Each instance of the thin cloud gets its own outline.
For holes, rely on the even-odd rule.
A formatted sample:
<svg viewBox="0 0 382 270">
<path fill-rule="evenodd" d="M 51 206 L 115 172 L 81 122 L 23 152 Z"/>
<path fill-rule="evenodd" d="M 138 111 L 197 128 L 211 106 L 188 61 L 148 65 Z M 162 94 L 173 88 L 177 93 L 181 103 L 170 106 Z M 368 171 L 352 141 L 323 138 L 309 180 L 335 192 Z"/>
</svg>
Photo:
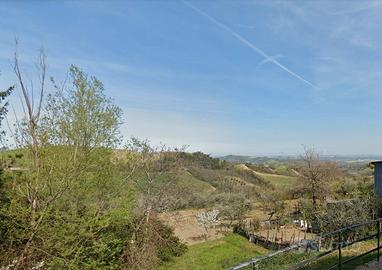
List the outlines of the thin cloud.
<svg viewBox="0 0 382 270">
<path fill-rule="evenodd" d="M 370 4 L 365 6 L 365 5 L 356 6 L 356 7 L 350 9 L 346 9 L 331 13 L 333 15 L 346 15 L 353 14 L 365 11 L 376 8 L 376 7 L 380 7 L 382 3 L 380 2 L 373 2 Z"/>
<path fill-rule="evenodd" d="M 238 24 L 234 24 L 237 26 L 243 28 L 250 29 L 254 29 L 257 27 L 252 25 Z"/>
<path fill-rule="evenodd" d="M 309 85 L 314 88 L 317 88 L 313 84 L 288 68 L 279 62 L 275 59 L 272 59 L 270 55 L 269 55 L 259 48 L 242 36 L 233 30 L 210 15 L 201 10 L 194 6 L 190 3 L 184 0 L 182 0 L 183 3 L 195 11 L 209 20 L 216 25 L 230 33 L 233 36 L 241 42 L 247 46 L 266 59 L 269 59 L 269 61 L 283 70 L 292 76 Z"/>
</svg>

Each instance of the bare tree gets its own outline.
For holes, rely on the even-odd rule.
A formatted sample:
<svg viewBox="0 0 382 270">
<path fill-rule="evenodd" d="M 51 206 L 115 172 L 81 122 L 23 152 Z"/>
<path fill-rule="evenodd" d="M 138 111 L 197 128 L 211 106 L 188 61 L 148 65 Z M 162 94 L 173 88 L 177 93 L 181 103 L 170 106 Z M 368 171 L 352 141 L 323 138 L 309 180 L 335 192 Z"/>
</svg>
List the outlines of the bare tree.
<svg viewBox="0 0 382 270">
<path fill-rule="evenodd" d="M 163 145 L 157 146 L 153 146 L 146 140 L 140 140 L 136 138 L 131 138 L 126 145 L 127 151 L 126 156 L 122 159 L 127 173 L 126 180 L 132 182 L 138 192 L 138 199 L 137 212 L 134 230 L 129 247 L 129 264 L 132 265 L 132 269 L 154 269 L 157 258 L 157 253 L 160 248 L 166 245 L 163 238 L 160 233 L 160 229 L 163 225 L 156 216 L 156 213 L 168 211 L 177 203 L 177 197 L 172 194 L 173 179 L 168 176 L 179 168 L 179 159 L 180 149 L 173 149 Z"/>
<path fill-rule="evenodd" d="M 325 201 L 325 200 L 330 194 L 330 181 L 335 179 L 336 177 L 340 176 L 341 172 L 336 163 L 329 161 L 324 161 L 320 160 L 320 157 L 316 150 L 312 147 L 308 147 L 304 146 L 304 151 L 301 157 L 301 161 L 297 165 L 297 170 L 299 174 L 299 177 L 306 193 L 307 193 L 312 204 L 313 211 L 317 210 L 319 204 Z"/>
<path fill-rule="evenodd" d="M 31 83 L 31 87 L 29 88 L 27 83 L 23 77 L 20 66 L 18 54 L 17 47 L 14 54 L 14 70 L 18 83 L 19 88 L 22 94 L 21 99 L 22 104 L 25 115 L 25 123 L 27 131 L 22 134 L 27 135 L 22 138 L 26 141 L 27 145 L 31 147 L 33 155 L 33 159 L 36 169 L 40 168 L 39 167 L 39 146 L 40 144 L 37 132 L 38 124 L 40 119 L 45 88 L 46 72 L 46 57 L 44 52 L 41 48 L 40 52 L 37 66 L 39 73 L 39 85 L 38 90 L 37 101 L 35 104 L 35 95 L 33 87 L 33 83 Z M 16 46 L 19 44 L 16 40 Z"/>
<path fill-rule="evenodd" d="M 151 211 L 162 212 L 169 210 L 175 202 L 169 197 L 169 190 L 172 186 L 173 182 L 169 176 L 169 174 L 176 171 L 179 167 L 179 156 L 185 147 L 180 149 L 174 148 L 175 149 L 170 148 L 165 145 L 155 146 L 151 146 L 147 140 L 140 140 L 136 138 L 132 138 L 127 144 L 127 158 L 126 158 L 129 168 L 126 169 L 129 171 L 127 178 L 133 181 L 141 196 L 140 201 L 140 206 L 146 217 L 146 222 L 150 219 Z M 169 181 L 163 181 L 165 177 Z"/>
<path fill-rule="evenodd" d="M 46 68 L 46 58 L 43 50 L 40 50 L 37 67 L 39 74 L 39 83 L 37 95 L 34 91 L 33 83 L 27 83 L 24 78 L 21 69 L 17 49 L 18 42 L 16 40 L 16 49 L 14 55 L 14 72 L 16 76 L 18 89 L 22 91 L 20 97 L 24 114 L 24 118 L 22 123 L 17 123 L 21 130 L 20 131 L 22 135 L 24 144 L 27 147 L 31 149 L 33 164 L 33 177 L 26 184 L 25 192 L 28 202 L 30 205 L 30 223 L 31 229 L 23 252 L 18 261 L 18 265 L 21 264 L 39 226 L 43 219 L 44 215 L 37 215 L 37 211 L 39 206 L 39 188 L 41 185 L 41 178 L 40 147 L 41 145 L 38 133 L 38 126 L 41 114 L 45 88 Z M 37 102 L 34 101 L 37 96 Z"/>
</svg>

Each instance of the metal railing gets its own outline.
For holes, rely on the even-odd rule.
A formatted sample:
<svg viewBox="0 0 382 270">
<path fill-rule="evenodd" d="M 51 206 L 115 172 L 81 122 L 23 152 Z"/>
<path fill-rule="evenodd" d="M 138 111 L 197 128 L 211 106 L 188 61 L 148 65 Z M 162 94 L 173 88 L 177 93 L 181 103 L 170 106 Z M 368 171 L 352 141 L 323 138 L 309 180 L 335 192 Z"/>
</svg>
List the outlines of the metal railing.
<svg viewBox="0 0 382 270">
<path fill-rule="evenodd" d="M 377 251 L 377 260 L 380 261 L 380 242 L 382 218 L 346 227 L 321 235 L 312 240 L 304 240 L 297 244 L 292 245 L 288 247 L 271 253 L 242 263 L 236 266 L 229 268 L 231 270 L 238 270 L 250 267 L 257 270 L 261 264 L 272 258 L 284 253 L 301 249 L 317 251 L 317 255 L 301 261 L 287 268 L 289 270 L 296 270 L 309 265 L 330 254 L 337 252 L 338 254 L 336 263 L 328 268 L 319 268 L 322 269 L 333 270 L 335 269 L 342 270 L 345 265 L 358 259 Z M 376 247 L 356 256 L 344 260 L 343 253 L 343 249 L 364 241 L 370 240 L 376 238 L 377 241 Z"/>
</svg>

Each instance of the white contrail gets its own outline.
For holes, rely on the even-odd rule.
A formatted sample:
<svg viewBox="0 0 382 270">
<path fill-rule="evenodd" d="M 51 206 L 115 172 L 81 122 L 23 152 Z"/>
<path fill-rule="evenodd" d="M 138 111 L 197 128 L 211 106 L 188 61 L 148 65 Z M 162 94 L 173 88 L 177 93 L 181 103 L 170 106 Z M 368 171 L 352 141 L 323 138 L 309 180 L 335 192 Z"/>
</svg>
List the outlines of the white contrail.
<svg viewBox="0 0 382 270">
<path fill-rule="evenodd" d="M 232 35 L 244 44 L 246 45 L 263 57 L 268 61 L 279 67 L 291 75 L 309 85 L 313 87 L 313 88 L 317 88 L 313 84 L 299 75 L 292 71 L 276 60 L 264 52 L 264 51 L 257 47 L 252 43 L 236 32 L 224 24 L 217 20 L 213 17 L 194 6 L 186 0 L 182 0 L 183 3 L 201 15 L 205 17 L 216 25 L 230 33 Z"/>
<path fill-rule="evenodd" d="M 262 65 L 266 63 L 271 62 L 271 60 L 275 60 L 280 58 L 283 56 L 279 54 L 276 55 L 270 56 L 270 57 L 263 60 L 258 64 L 261 65 Z"/>
</svg>

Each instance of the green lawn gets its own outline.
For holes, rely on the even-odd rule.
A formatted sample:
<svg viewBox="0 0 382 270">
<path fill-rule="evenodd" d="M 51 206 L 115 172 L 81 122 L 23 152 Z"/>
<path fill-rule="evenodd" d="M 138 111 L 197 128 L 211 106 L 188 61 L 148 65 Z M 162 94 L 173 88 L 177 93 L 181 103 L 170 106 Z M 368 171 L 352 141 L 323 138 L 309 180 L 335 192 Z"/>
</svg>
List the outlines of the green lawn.
<svg viewBox="0 0 382 270">
<path fill-rule="evenodd" d="M 256 245 L 249 243 L 247 239 L 237 234 L 228 234 L 228 235 L 220 239 L 190 246 L 187 252 L 183 255 L 174 259 L 174 261 L 168 263 L 158 268 L 161 270 L 214 270 L 226 269 L 241 262 L 261 255 L 269 252 L 268 250 Z"/>
</svg>

